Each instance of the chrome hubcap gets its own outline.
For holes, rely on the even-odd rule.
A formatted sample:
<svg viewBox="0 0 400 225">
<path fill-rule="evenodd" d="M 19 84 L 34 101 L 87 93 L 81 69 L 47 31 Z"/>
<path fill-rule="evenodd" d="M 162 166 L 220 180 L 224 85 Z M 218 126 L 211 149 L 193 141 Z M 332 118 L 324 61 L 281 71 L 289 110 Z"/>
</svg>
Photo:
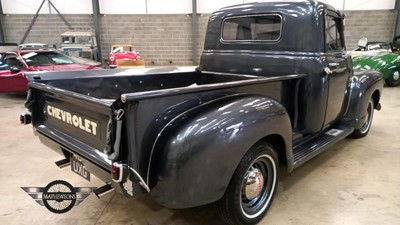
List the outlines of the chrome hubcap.
<svg viewBox="0 0 400 225">
<path fill-rule="evenodd" d="M 364 133 L 368 131 L 371 125 L 372 119 L 372 114 L 374 109 L 373 108 L 373 103 L 370 101 L 368 105 L 368 106 L 365 116 L 365 121 L 361 129 L 361 132 Z"/>
<path fill-rule="evenodd" d="M 259 196 L 261 193 L 263 189 L 264 182 L 264 178 L 262 174 L 259 169 L 255 168 L 251 168 L 248 172 L 246 179 L 245 185 L 245 195 L 248 200 L 251 200 Z"/>
<path fill-rule="evenodd" d="M 264 212 L 272 200 L 273 192 L 275 189 L 277 178 L 277 174 L 276 165 L 274 159 L 269 155 L 265 154 L 261 155 L 254 160 L 248 168 L 243 178 L 241 188 L 240 198 L 240 202 L 241 210 L 244 216 L 248 218 L 255 218 Z"/>
<path fill-rule="evenodd" d="M 396 70 L 393 74 L 393 80 L 399 80 L 400 77 L 400 73 L 397 71 Z"/>
</svg>

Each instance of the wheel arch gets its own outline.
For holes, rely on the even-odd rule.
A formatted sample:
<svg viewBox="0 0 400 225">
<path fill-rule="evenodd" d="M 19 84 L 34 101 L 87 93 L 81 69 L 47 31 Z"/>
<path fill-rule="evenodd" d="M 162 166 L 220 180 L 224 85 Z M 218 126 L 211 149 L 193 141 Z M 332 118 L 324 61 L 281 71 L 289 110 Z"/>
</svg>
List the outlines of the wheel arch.
<svg viewBox="0 0 400 225">
<path fill-rule="evenodd" d="M 377 109 L 380 102 L 380 100 L 381 94 L 379 90 L 375 90 L 372 95 L 372 97 L 374 104 L 374 108 Z"/>
<path fill-rule="evenodd" d="M 175 119 L 176 123 L 166 128 L 157 144 L 152 161 L 149 166 L 151 194 L 156 201 L 169 208 L 185 208 L 197 206 L 214 202 L 222 197 L 234 173 L 242 158 L 253 145 L 261 141 L 268 141 L 277 151 L 280 161 L 289 164 L 293 161 L 291 147 L 292 129 L 290 119 L 286 110 L 279 102 L 264 96 L 252 96 L 246 95 L 218 102 L 205 106 L 200 106 L 194 114 L 189 113 L 184 115 L 181 120 Z M 254 101 L 264 104 L 263 106 L 251 106 Z M 226 108 L 229 110 L 218 112 L 220 108 Z"/>
<path fill-rule="evenodd" d="M 365 115 L 364 111 L 371 97 L 374 99 L 374 108 L 377 109 L 378 108 L 381 95 L 383 87 L 383 78 L 381 73 L 377 71 L 355 71 L 355 73 L 349 80 L 349 84 L 347 88 L 345 96 L 346 102 L 343 113 L 342 122 L 351 126 L 358 130 L 363 124 L 363 118 Z"/>
<path fill-rule="evenodd" d="M 278 156 L 280 163 L 284 163 L 285 165 L 289 166 L 288 160 L 289 162 L 290 160 L 290 156 L 289 158 L 287 154 L 288 150 L 287 152 L 288 145 L 287 147 L 284 139 L 281 135 L 277 134 L 271 134 L 264 137 L 257 142 L 255 143 L 265 142 L 271 144 Z"/>
</svg>

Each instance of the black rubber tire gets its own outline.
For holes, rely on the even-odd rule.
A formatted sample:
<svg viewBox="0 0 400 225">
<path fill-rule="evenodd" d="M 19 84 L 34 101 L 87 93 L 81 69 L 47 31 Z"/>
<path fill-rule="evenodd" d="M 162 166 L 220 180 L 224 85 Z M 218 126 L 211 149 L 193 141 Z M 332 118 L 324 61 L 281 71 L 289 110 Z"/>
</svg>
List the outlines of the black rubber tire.
<svg viewBox="0 0 400 225">
<path fill-rule="evenodd" d="M 393 72 L 389 78 L 385 79 L 385 82 L 387 86 L 391 87 L 395 87 L 400 85 L 400 81 L 399 70 L 398 72 L 397 70 Z"/>
<path fill-rule="evenodd" d="M 255 224 L 261 220 L 265 215 L 273 200 L 278 181 L 279 169 L 279 162 L 276 152 L 270 144 L 264 142 L 260 142 L 251 147 L 250 149 L 242 159 L 234 174 L 224 195 L 221 199 L 214 204 L 216 211 L 222 220 L 232 225 L 244 225 Z M 251 169 L 257 168 L 257 166 L 262 167 L 259 171 L 263 171 L 268 179 L 263 178 L 260 194 L 252 200 L 247 199 L 243 192 L 243 186 L 247 172 Z M 255 205 L 253 208 L 244 206 L 246 204 Z M 254 207 L 254 213 L 247 213 L 250 211 L 253 212 Z M 265 163 L 265 167 L 261 166 Z M 250 201 L 247 203 L 244 201 Z"/>
<path fill-rule="evenodd" d="M 352 138 L 360 138 L 364 137 L 369 133 L 372 123 L 374 112 L 374 100 L 371 98 L 368 103 L 366 111 L 368 113 L 368 117 L 367 119 L 361 128 L 357 129 L 356 128 L 350 136 Z"/>
</svg>

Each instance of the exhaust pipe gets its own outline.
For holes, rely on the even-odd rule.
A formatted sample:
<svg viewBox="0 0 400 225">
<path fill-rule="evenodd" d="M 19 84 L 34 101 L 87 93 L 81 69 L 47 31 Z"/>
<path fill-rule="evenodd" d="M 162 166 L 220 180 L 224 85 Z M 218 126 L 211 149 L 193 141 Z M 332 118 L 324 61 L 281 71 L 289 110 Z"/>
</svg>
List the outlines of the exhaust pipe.
<svg viewBox="0 0 400 225">
<path fill-rule="evenodd" d="M 22 113 L 20 116 L 20 123 L 25 125 L 30 124 L 32 120 L 31 118 L 31 114 L 29 113 Z"/>
<path fill-rule="evenodd" d="M 109 184 L 107 184 L 103 186 L 98 188 L 92 192 L 99 198 L 100 198 L 105 195 L 115 190 L 113 189 L 112 188 Z"/>
</svg>

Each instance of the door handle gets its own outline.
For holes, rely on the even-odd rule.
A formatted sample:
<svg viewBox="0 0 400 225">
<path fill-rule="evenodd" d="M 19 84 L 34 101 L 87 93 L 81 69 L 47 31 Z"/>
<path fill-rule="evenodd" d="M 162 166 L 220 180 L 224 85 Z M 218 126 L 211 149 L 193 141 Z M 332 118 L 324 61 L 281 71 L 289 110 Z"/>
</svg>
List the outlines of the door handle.
<svg viewBox="0 0 400 225">
<path fill-rule="evenodd" d="M 325 67 L 323 70 L 323 74 L 325 75 L 329 75 L 333 74 L 333 72 L 329 67 Z"/>
</svg>

